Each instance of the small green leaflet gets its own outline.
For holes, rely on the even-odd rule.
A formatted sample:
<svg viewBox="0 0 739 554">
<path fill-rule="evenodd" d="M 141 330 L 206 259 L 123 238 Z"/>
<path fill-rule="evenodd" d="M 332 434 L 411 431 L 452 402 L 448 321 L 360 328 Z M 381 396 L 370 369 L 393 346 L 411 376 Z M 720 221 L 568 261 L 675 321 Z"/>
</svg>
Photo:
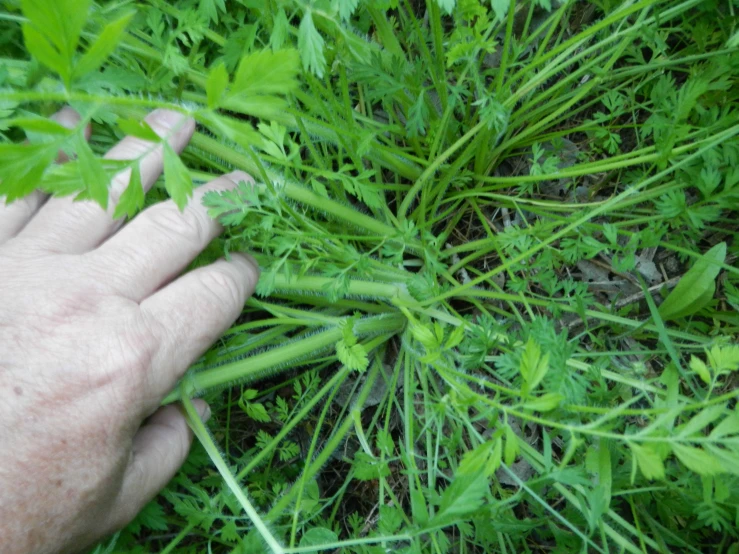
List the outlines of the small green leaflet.
<svg viewBox="0 0 739 554">
<path fill-rule="evenodd" d="M 280 8 L 277 12 L 273 19 L 273 26 L 269 44 L 272 50 L 276 51 L 282 48 L 288 36 L 290 25 L 285 12 L 283 8 Z"/>
<path fill-rule="evenodd" d="M 505 425 L 505 439 L 504 458 L 505 464 L 509 466 L 513 464 L 518 454 L 519 450 L 518 437 L 510 425 Z"/>
<path fill-rule="evenodd" d="M 103 209 L 107 209 L 108 199 L 108 185 L 109 179 L 101 161 L 96 157 L 82 135 L 80 135 L 76 141 L 76 150 L 78 158 L 76 163 L 82 183 L 84 186 L 84 195 L 97 202 Z"/>
<path fill-rule="evenodd" d="M 658 453 L 648 446 L 640 446 L 633 443 L 628 443 L 632 452 L 634 461 L 634 470 L 637 466 L 643 475 L 650 480 L 665 478 L 665 469 L 661 458 Z"/>
<path fill-rule="evenodd" d="M 341 363 L 351 370 L 363 372 L 366 370 L 369 364 L 367 352 L 363 345 L 358 343 L 357 337 L 355 335 L 353 329 L 357 317 L 351 317 L 341 322 L 341 327 L 343 338 L 335 344 L 336 347 L 337 357 Z"/>
<path fill-rule="evenodd" d="M 495 14 L 497 21 L 502 21 L 506 18 L 510 4 L 509 0 L 491 0 L 491 6 Z"/>
<path fill-rule="evenodd" d="M 724 264 L 727 248 L 726 243 L 722 242 L 716 245 L 703 255 L 682 277 L 675 288 L 668 296 L 659 308 L 659 314 L 665 320 L 670 320 L 691 315 L 697 312 L 707 305 L 712 299 L 716 289 L 715 281 L 721 269 L 720 264 Z"/>
<path fill-rule="evenodd" d="M 13 144 L 0 144 L 0 196 L 5 196 L 10 201 L 28 195 L 36 189 L 46 168 L 54 161 L 58 151 L 58 143 L 46 143 L 29 145 Z"/>
<path fill-rule="evenodd" d="M 546 393 L 538 397 L 530 397 L 523 405 L 524 408 L 536 411 L 545 412 L 550 411 L 558 407 L 560 403 L 564 400 L 564 396 L 558 393 L 553 393 Z"/>
<path fill-rule="evenodd" d="M 304 533 L 299 544 L 300 547 L 318 547 L 315 551 L 321 551 L 328 548 L 334 550 L 339 539 L 335 532 L 324 527 L 313 527 Z"/>
<path fill-rule="evenodd" d="M 142 209 L 144 205 L 145 195 L 141 180 L 139 163 L 134 163 L 131 172 L 129 184 L 121 195 L 115 208 L 114 217 L 116 219 L 126 216 L 131 219 L 136 213 Z"/>
<path fill-rule="evenodd" d="M 111 54 L 115 49 L 122 38 L 124 31 L 135 14 L 135 12 L 129 12 L 116 20 L 106 25 L 100 34 L 98 38 L 88 49 L 78 62 L 73 66 L 73 78 L 78 78 L 98 69 Z"/>
<path fill-rule="evenodd" d="M 200 0 L 198 10 L 203 16 L 214 23 L 218 24 L 218 16 L 219 12 L 226 12 L 225 0 Z"/>
<path fill-rule="evenodd" d="M 167 142 L 163 142 L 163 148 L 164 152 L 163 161 L 165 187 L 170 196 L 181 210 L 186 206 L 188 199 L 192 194 L 193 184 L 189 171 L 177 154 Z"/>
<path fill-rule="evenodd" d="M 146 121 L 129 119 L 119 119 L 116 124 L 124 134 L 130 136 L 151 142 L 159 142 L 161 139 Z"/>
<path fill-rule="evenodd" d="M 452 12 L 456 4 L 456 0 L 436 0 L 436 2 L 442 10 L 449 16 Z"/>
<path fill-rule="evenodd" d="M 711 379 L 710 371 L 705 363 L 699 358 L 695 356 L 691 356 L 690 363 L 689 365 L 691 370 L 697 374 L 705 384 L 710 385 Z"/>
<path fill-rule="evenodd" d="M 324 74 L 326 63 L 324 52 L 324 40 L 316 28 L 313 21 L 311 12 L 309 10 L 305 12 L 300 24 L 298 35 L 298 48 L 300 52 L 304 70 L 312 73 L 321 79 Z"/>
<path fill-rule="evenodd" d="M 359 3 L 359 0 L 334 0 L 334 3 L 337 5 L 340 17 L 342 21 L 347 21 L 355 11 Z"/>
<path fill-rule="evenodd" d="M 362 372 L 366 370 L 369 364 L 367 352 L 362 344 L 355 344 L 350 346 L 342 339 L 336 343 L 336 347 L 337 357 L 341 363 L 345 365 L 348 369 Z"/>
<path fill-rule="evenodd" d="M 524 381 L 524 387 L 522 387 L 522 392 L 525 397 L 528 393 L 536 388 L 549 370 L 549 353 L 542 355 L 540 347 L 531 336 L 529 338 L 524 349 L 519 366 L 519 370 Z"/>
</svg>

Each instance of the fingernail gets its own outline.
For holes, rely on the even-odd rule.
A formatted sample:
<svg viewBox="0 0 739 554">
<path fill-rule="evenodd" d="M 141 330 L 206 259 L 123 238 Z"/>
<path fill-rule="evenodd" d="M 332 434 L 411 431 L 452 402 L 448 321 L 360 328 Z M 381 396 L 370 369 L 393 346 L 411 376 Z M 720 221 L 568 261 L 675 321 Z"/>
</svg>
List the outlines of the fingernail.
<svg viewBox="0 0 739 554">
<path fill-rule="evenodd" d="M 230 180 L 236 185 L 242 182 L 249 183 L 249 184 L 254 182 L 254 179 L 248 174 L 242 171 L 238 171 L 238 170 L 225 175 L 224 177 Z"/>
</svg>

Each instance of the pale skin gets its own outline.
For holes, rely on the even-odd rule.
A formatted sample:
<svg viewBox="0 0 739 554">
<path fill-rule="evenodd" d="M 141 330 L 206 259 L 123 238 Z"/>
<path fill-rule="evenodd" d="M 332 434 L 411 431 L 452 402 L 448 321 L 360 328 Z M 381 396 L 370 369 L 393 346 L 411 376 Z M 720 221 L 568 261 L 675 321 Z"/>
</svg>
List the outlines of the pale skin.
<svg viewBox="0 0 739 554">
<path fill-rule="evenodd" d="M 39 193 L 8 205 L 0 199 L 0 547 L 5 554 L 77 552 L 128 523 L 168 482 L 186 458 L 193 438 L 181 409 L 178 405 L 159 406 L 186 370 L 238 317 L 259 276 L 256 262 L 245 254 L 182 274 L 186 267 L 222 229 L 209 217 L 200 200 L 206 191 L 228 189 L 249 177 L 237 171 L 198 188 L 183 213 L 171 201 L 152 206 L 127 224 L 112 218 L 113 206 L 128 182 L 129 174 L 117 175 L 110 186 L 111 207 L 106 211 L 91 202 L 74 202 L 68 198 L 46 198 Z M 161 147 L 128 136 L 106 155 L 113 159 L 139 159 L 144 188 L 151 187 L 162 170 Z M 148 124 L 178 152 L 187 145 L 195 124 L 178 113 L 158 110 L 147 117 Z M 54 117 L 69 128 L 79 125 L 79 115 L 66 108 Z M 203 420 L 209 418 L 209 407 L 199 399 L 194 403 Z"/>
</svg>

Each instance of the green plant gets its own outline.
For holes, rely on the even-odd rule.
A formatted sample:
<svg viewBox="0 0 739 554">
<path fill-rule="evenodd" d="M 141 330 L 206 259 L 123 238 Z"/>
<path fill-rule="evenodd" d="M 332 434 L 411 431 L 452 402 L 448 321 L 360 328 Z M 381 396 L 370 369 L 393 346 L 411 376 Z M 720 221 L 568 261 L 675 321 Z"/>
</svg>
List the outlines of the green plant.
<svg viewBox="0 0 739 554">
<path fill-rule="evenodd" d="M 161 187 L 145 199 L 134 179 L 117 209 L 128 217 L 167 194 L 184 205 L 194 185 L 232 168 L 250 172 L 258 182 L 206 197 L 207 206 L 228 230 L 196 263 L 236 250 L 253 251 L 263 269 L 257 297 L 246 304 L 243 318 L 191 370 L 167 402 L 204 394 L 215 410 L 210 436 L 196 417 L 191 420 L 201 444 L 167 490 L 127 529 L 98 551 L 273 552 L 562 552 L 736 552 L 739 539 L 739 415 L 736 390 L 739 269 L 734 266 L 739 170 L 736 4 L 685 0 L 611 2 L 354 0 L 197 0 L 118 2 L 5 0 L 0 65 L 0 193 L 13 200 L 40 184 L 46 191 L 108 202 L 103 176 L 119 171 L 122 163 L 99 159 L 101 149 L 125 133 L 151 138 L 151 131 L 136 122 L 150 109 L 163 106 L 193 116 L 200 127 L 180 164 L 171 152 Z M 63 102 L 73 105 L 96 130 L 91 148 L 81 139 L 83 127 L 65 130 L 44 118 Z M 78 156 L 65 166 L 50 165 L 60 148 Z"/>
</svg>

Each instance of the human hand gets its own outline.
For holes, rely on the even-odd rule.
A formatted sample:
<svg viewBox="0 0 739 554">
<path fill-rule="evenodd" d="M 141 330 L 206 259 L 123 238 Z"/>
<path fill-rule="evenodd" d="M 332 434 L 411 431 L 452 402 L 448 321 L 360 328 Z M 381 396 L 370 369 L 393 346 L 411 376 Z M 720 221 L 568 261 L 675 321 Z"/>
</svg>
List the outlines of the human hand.
<svg viewBox="0 0 739 554">
<path fill-rule="evenodd" d="M 52 198 L 45 202 L 39 194 L 9 205 L 0 204 L 0 550 L 5 553 L 75 552 L 128 523 L 171 478 L 187 456 L 192 438 L 181 410 L 173 405 L 159 408 L 160 402 L 186 370 L 238 317 L 258 278 L 257 264 L 249 257 L 238 255 L 176 277 L 221 230 L 200 203 L 204 192 L 231 188 L 249 176 L 236 172 L 197 189 L 183 213 L 171 201 L 152 206 L 125 226 L 112 218 L 115 202 L 128 183 L 130 172 L 117 175 L 110 186 L 110 206 L 107 212 L 92 202 L 75 202 L 67 198 Z M 128 136 L 106 155 L 112 159 L 142 159 L 140 165 L 143 187 L 150 188 L 162 170 L 162 147 Z M 179 153 L 193 134 L 195 123 L 174 112 L 158 110 L 147 117 L 147 123 Z M 67 108 L 55 116 L 63 125 L 76 126 L 80 116 Z M 197 400 L 196 407 L 204 420 L 210 415 L 206 403 Z"/>
</svg>

